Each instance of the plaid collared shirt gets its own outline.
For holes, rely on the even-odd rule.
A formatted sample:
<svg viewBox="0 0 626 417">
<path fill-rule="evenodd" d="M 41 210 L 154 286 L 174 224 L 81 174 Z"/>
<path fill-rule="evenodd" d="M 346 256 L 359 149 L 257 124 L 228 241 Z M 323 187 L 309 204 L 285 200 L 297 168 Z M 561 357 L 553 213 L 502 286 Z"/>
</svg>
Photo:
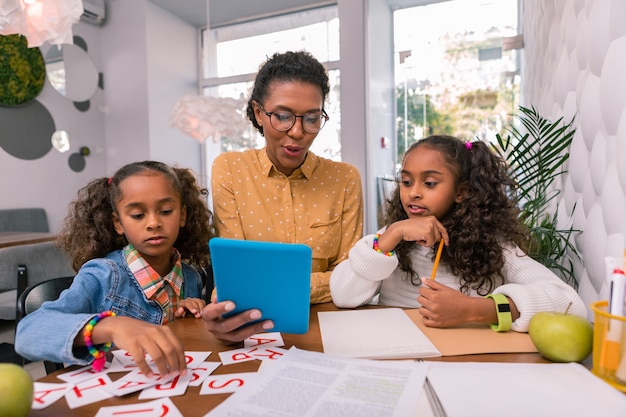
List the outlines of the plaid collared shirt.
<svg viewBox="0 0 626 417">
<path fill-rule="evenodd" d="M 151 300 L 155 300 L 161 307 L 163 311 L 162 325 L 174 320 L 174 313 L 184 295 L 182 290 L 183 282 L 181 259 L 180 253 L 176 249 L 172 248 L 171 260 L 172 268 L 166 276 L 162 277 L 151 267 L 133 246 L 129 244 L 124 249 L 124 254 L 127 262 L 132 273 L 143 290 L 147 298 Z"/>
</svg>

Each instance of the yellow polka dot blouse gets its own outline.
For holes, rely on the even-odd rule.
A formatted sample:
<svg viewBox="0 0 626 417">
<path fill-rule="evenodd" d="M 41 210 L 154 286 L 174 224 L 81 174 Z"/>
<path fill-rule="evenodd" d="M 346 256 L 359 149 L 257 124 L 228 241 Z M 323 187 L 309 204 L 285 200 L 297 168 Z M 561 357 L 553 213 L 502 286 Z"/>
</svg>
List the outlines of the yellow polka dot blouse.
<svg viewBox="0 0 626 417">
<path fill-rule="evenodd" d="M 212 167 L 211 186 L 215 224 L 219 236 L 229 238 L 305 244 L 311 247 L 313 255 L 311 285 L 311 304 L 331 301 L 329 287 L 330 271 L 348 256 L 348 252 L 363 235 L 363 204 L 362 187 L 359 173 L 352 165 L 319 157 L 309 151 L 303 164 L 288 177 L 274 167 L 263 148 L 237 152 L 222 153 L 215 160 Z"/>
</svg>

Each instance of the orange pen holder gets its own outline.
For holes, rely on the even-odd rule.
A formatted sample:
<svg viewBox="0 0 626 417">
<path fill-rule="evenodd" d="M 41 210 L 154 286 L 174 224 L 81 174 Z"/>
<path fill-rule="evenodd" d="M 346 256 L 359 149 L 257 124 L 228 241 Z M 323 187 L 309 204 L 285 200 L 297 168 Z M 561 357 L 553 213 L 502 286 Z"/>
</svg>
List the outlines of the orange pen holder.
<svg viewBox="0 0 626 417">
<path fill-rule="evenodd" d="M 591 304 L 594 315 L 593 367 L 592 372 L 619 390 L 626 392 L 626 317 L 622 316 L 613 315 L 608 312 L 608 301 L 599 301 Z"/>
</svg>

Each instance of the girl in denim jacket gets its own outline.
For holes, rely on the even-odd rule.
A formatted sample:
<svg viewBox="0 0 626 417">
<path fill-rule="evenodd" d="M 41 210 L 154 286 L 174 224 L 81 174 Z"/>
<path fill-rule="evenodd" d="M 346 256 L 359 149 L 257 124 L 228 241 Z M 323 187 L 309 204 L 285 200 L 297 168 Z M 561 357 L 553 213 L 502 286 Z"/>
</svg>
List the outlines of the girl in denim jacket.
<svg viewBox="0 0 626 417">
<path fill-rule="evenodd" d="M 203 267 L 209 264 L 208 240 L 212 237 L 211 214 L 206 204 L 207 191 L 200 188 L 190 170 L 167 166 L 161 162 L 145 161 L 128 164 L 117 171 L 112 177 L 96 179 L 80 190 L 76 200 L 71 203 L 69 213 L 58 239 L 59 246 L 67 252 L 77 273 L 70 288 L 64 291 L 58 300 L 47 302 L 19 322 L 16 335 L 16 350 L 29 360 L 47 360 L 72 364 L 92 364 L 99 369 L 104 363 L 104 353 L 112 344 L 127 351 L 146 375 L 154 374 L 144 358 L 148 355 L 152 358 L 160 374 L 174 372 L 187 373 L 183 347 L 167 326 L 161 325 L 190 313 L 198 319 L 205 304 L 201 298 L 202 284 L 199 274 L 192 265 Z"/>
</svg>

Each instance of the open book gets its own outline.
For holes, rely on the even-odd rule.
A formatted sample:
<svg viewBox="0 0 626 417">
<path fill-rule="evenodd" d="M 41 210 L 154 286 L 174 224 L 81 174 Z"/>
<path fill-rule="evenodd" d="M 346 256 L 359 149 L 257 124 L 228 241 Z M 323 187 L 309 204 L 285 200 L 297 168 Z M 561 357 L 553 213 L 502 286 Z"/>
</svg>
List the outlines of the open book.
<svg viewBox="0 0 626 417">
<path fill-rule="evenodd" d="M 467 416 L 498 417 L 505 415 L 509 417 L 550 416 L 585 417 L 589 416 L 620 417 L 626 415 L 626 396 L 599 378 L 579 363 L 529 363 L 430 362 L 424 389 L 427 393 L 431 409 L 430 415 L 437 417 L 463 417 Z"/>
<path fill-rule="evenodd" d="M 346 310 L 318 313 L 322 342 L 325 353 L 347 357 L 379 359 L 421 358 L 488 353 L 506 353 L 537 352 L 528 334 L 515 332 L 498 333 L 485 326 L 467 325 L 462 327 L 441 329 L 425 327 L 418 309 L 380 308 L 363 310 Z"/>
</svg>

